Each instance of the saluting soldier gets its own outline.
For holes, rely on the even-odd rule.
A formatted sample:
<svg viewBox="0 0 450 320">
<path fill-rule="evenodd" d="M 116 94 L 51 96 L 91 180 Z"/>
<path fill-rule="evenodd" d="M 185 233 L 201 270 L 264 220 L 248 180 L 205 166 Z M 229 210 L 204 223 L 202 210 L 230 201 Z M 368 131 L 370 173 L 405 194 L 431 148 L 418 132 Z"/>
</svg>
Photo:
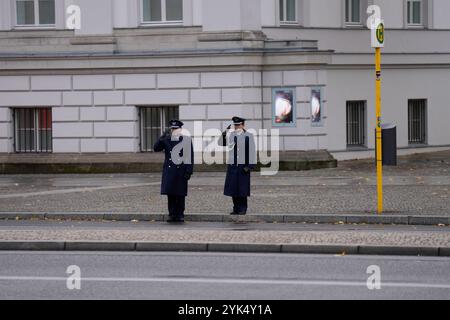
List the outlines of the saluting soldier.
<svg viewBox="0 0 450 320">
<path fill-rule="evenodd" d="M 256 164 L 256 152 L 254 136 L 245 129 L 245 119 L 238 117 L 232 117 L 233 122 L 222 135 L 222 138 L 218 140 L 220 145 L 229 147 L 229 153 L 227 161 L 227 171 L 224 191 L 224 195 L 233 198 L 233 210 L 230 215 L 246 215 L 248 208 L 248 198 L 251 194 L 250 190 L 251 186 L 251 172 L 254 168 Z M 231 129 L 233 125 L 234 130 Z"/>
<path fill-rule="evenodd" d="M 154 146 L 154 151 L 159 152 L 165 151 L 165 158 L 161 186 L 161 195 L 167 195 L 168 199 L 169 223 L 178 222 L 184 222 L 185 203 L 185 199 L 188 193 L 188 183 L 193 173 L 194 154 L 193 152 L 192 139 L 188 136 L 182 134 L 183 121 L 175 120 L 169 122 L 170 129 L 165 132 L 159 139 Z"/>
</svg>

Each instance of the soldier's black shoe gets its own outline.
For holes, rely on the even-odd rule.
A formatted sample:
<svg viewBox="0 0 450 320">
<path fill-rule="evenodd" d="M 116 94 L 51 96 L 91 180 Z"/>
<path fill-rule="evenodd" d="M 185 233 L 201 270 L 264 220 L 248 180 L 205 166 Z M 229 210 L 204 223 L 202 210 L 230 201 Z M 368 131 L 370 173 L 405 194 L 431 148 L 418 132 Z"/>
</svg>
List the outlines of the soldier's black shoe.
<svg viewBox="0 0 450 320">
<path fill-rule="evenodd" d="M 239 213 L 238 214 L 238 215 L 242 215 L 243 216 L 247 214 L 246 212 L 241 212 Z"/>
<path fill-rule="evenodd" d="M 169 218 L 167 220 L 168 223 L 174 223 L 176 220 L 176 218 L 172 216 L 169 216 Z"/>
<path fill-rule="evenodd" d="M 181 217 L 172 216 L 169 216 L 168 220 L 166 221 L 169 223 L 175 223 L 184 222 L 184 218 L 183 217 L 179 218 Z"/>
<path fill-rule="evenodd" d="M 229 214 L 231 215 L 238 215 L 240 214 L 234 211 Z"/>
<path fill-rule="evenodd" d="M 170 217 L 167 222 L 172 223 L 184 223 L 185 221 L 184 217 L 176 216 L 172 217 Z"/>
</svg>

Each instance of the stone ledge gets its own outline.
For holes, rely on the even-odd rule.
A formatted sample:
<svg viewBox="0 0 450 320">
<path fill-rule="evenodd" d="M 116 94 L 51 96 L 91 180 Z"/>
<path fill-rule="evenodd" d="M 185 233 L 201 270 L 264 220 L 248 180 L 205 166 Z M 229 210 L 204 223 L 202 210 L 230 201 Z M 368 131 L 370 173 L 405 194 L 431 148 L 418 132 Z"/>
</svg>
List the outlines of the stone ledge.
<svg viewBox="0 0 450 320">
<path fill-rule="evenodd" d="M 0 154 L 0 174 L 32 174 L 55 173 L 134 173 L 161 172 L 164 159 L 162 153 L 118 153 L 116 154 Z M 281 171 L 297 171 L 337 167 L 337 161 L 326 151 L 312 151 L 310 152 L 280 152 L 280 158 L 279 167 Z M 198 172 L 215 172 L 226 171 L 226 165 L 214 165 L 198 164 L 194 170 Z M 258 165 L 257 170 L 264 166 Z"/>
<path fill-rule="evenodd" d="M 116 38 L 114 37 L 102 36 L 79 36 L 70 39 L 70 44 L 75 45 L 103 45 L 116 44 L 117 42 Z"/>
</svg>

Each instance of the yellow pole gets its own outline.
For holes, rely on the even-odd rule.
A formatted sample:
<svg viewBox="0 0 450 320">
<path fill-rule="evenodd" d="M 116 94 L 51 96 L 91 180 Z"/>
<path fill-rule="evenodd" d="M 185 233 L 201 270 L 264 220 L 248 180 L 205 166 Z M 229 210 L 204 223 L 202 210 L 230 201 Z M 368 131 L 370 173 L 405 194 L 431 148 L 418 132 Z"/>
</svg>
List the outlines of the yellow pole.
<svg viewBox="0 0 450 320">
<path fill-rule="evenodd" d="M 377 157 L 376 161 L 377 165 L 377 183 L 378 213 L 380 216 L 383 212 L 383 182 L 382 149 L 382 141 L 381 118 L 381 48 L 376 48 L 375 62 L 376 66 L 376 143 Z"/>
</svg>

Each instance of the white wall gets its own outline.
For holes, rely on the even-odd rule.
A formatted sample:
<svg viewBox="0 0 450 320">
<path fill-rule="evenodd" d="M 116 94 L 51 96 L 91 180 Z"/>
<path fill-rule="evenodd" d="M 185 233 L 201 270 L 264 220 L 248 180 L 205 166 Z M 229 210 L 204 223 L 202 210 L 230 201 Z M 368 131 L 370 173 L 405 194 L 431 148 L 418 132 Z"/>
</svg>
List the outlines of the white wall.
<svg viewBox="0 0 450 320">
<path fill-rule="evenodd" d="M 326 71 L 310 70 L 299 70 L 297 71 L 271 71 L 264 74 L 264 95 L 261 94 L 261 73 L 252 71 L 170 73 L 144 74 L 66 75 L 18 76 L 20 77 L 0 76 L 0 124 L 0 141 L 3 146 L 0 152 L 8 152 L 12 146 L 11 136 L 5 131 L 10 129 L 8 108 L 21 107 L 52 107 L 53 121 L 53 153 L 130 152 L 139 152 L 139 129 L 138 106 L 180 106 L 180 119 L 185 122 L 185 128 L 194 133 L 194 121 L 203 121 L 203 129 L 224 130 L 230 122 L 232 117 L 238 115 L 246 118 L 249 129 L 261 129 L 264 117 L 264 128 L 269 129 L 272 125 L 271 93 L 273 87 L 289 86 L 295 88 L 297 95 L 297 127 L 289 128 L 280 128 L 281 138 L 281 148 L 288 150 L 314 150 L 327 148 L 326 127 L 313 128 L 310 124 L 310 86 L 326 86 Z"/>
<path fill-rule="evenodd" d="M 10 28 L 11 22 L 10 23 L 11 12 L 9 4 L 7 1 L 0 1 L 0 30 L 7 30 Z"/>
<path fill-rule="evenodd" d="M 236 30 L 240 28 L 250 30 L 259 30 L 259 26 L 275 26 L 279 24 L 278 0 L 183 0 L 184 25 L 189 26 L 193 25 L 200 26 L 205 19 L 205 30 Z M 83 10 L 83 30 L 77 34 L 106 34 L 111 32 L 113 26 L 117 28 L 130 28 L 137 27 L 140 23 L 140 0 L 56 0 L 56 25 L 58 29 L 64 28 L 65 15 L 64 10 L 69 4 L 79 4 L 87 10 Z M 299 23 L 307 27 L 341 28 L 343 24 L 344 8 L 343 10 L 344 0 L 298 0 L 299 14 Z M 362 0 L 379 5 L 382 10 L 383 18 L 388 28 L 404 28 L 405 0 Z M 431 18 L 429 26 L 436 29 L 450 29 L 450 22 L 448 15 L 450 8 L 450 0 L 428 0 Z M 12 9 L 10 0 L 1 0 L 0 5 L 0 30 L 8 30 L 12 28 L 11 17 L 14 13 Z M 367 17 L 363 15 L 363 23 Z"/>
<path fill-rule="evenodd" d="M 225 1 L 221 0 L 208 0 L 203 2 L 202 14 L 203 28 L 204 31 L 226 31 L 249 30 L 261 30 L 261 5 L 260 0 L 229 0 Z"/>
<path fill-rule="evenodd" d="M 277 1 L 271 0 L 261 0 L 261 21 L 263 26 L 272 26 L 272 27 L 277 25 L 277 17 L 278 8 Z"/>
<path fill-rule="evenodd" d="M 81 29 L 74 32 L 78 35 L 105 35 L 112 34 L 113 24 L 113 15 L 112 6 L 113 4 L 111 0 L 72 0 L 74 4 L 80 6 L 81 10 Z"/>
<path fill-rule="evenodd" d="M 11 113 L 9 108 L 5 107 L 0 107 L 0 153 L 9 153 L 13 151 L 12 149 L 13 141 L 12 142 L 13 136 L 13 131 L 12 118 Z"/>
<path fill-rule="evenodd" d="M 446 0 L 432 0 L 433 2 L 432 7 L 432 11 L 434 15 L 433 20 L 433 27 L 437 29 L 450 29 L 450 1 Z"/>
<path fill-rule="evenodd" d="M 397 125 L 397 142 L 399 147 L 408 147 L 408 124 L 407 119 L 408 99 L 428 99 L 428 145 L 449 145 L 450 129 L 447 122 L 450 117 L 450 96 L 447 85 L 450 81 L 450 73 L 448 69 L 385 69 L 383 73 L 382 92 L 382 123 L 393 123 Z M 328 70 L 328 106 L 329 118 L 333 120 L 327 122 L 328 130 L 329 148 L 333 151 L 346 150 L 346 101 L 353 100 L 367 100 L 368 128 L 367 136 L 369 148 L 374 149 L 375 110 L 374 99 L 374 82 L 372 70 Z"/>
<path fill-rule="evenodd" d="M 343 14 L 342 5 L 342 0 L 305 0 L 305 4 L 303 7 L 305 11 L 304 13 L 305 19 L 305 26 L 312 27 L 319 27 L 338 28 L 342 27 L 342 18 Z"/>
<path fill-rule="evenodd" d="M 114 28 L 130 28 L 137 27 L 140 21 L 139 8 L 138 4 L 139 0 L 113 0 L 113 6 Z"/>
<path fill-rule="evenodd" d="M 383 19 L 385 23 L 386 28 L 403 28 L 405 20 L 404 15 L 404 0 L 374 0 L 374 4 L 380 6 L 381 10 L 381 14 Z"/>
</svg>

